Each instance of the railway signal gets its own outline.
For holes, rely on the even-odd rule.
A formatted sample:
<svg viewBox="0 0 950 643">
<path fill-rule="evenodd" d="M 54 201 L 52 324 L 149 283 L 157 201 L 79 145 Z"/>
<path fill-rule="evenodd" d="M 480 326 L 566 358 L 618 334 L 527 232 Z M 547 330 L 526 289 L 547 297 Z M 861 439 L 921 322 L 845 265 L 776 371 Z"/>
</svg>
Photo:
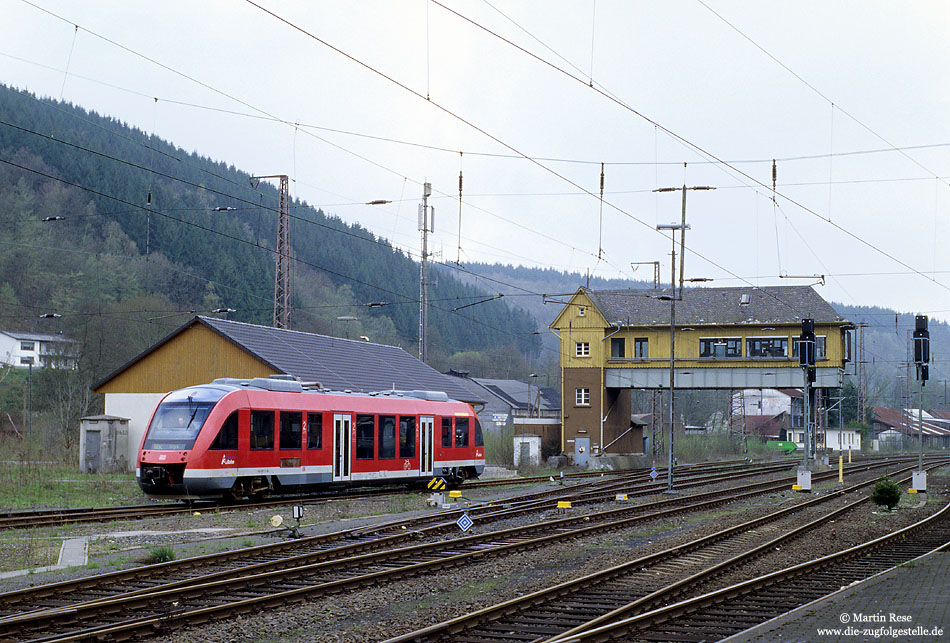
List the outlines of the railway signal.
<svg viewBox="0 0 950 643">
<path fill-rule="evenodd" d="M 913 333 L 913 351 L 919 385 L 918 400 L 919 409 L 918 420 L 919 456 L 918 470 L 912 474 L 912 482 L 913 486 L 909 491 L 916 493 L 926 492 L 926 473 L 923 468 L 923 427 L 922 410 L 923 402 L 922 395 L 923 387 L 929 378 L 930 344 L 930 339 L 928 327 L 928 317 L 924 315 L 917 315 L 915 319 L 915 329 Z"/>
</svg>

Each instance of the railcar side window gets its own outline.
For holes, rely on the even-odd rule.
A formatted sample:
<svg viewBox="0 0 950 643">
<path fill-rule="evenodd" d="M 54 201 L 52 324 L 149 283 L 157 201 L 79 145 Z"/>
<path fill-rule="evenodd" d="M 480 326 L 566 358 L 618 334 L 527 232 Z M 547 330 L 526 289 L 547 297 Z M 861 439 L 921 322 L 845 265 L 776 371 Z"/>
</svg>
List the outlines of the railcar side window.
<svg viewBox="0 0 950 643">
<path fill-rule="evenodd" d="M 399 426 L 399 458 L 411 458 L 415 456 L 416 444 L 415 417 L 409 416 L 401 416 Z"/>
<path fill-rule="evenodd" d="M 452 448 L 452 432 L 453 430 L 451 417 L 443 417 L 441 420 L 441 446 L 444 448 Z"/>
<path fill-rule="evenodd" d="M 210 450 L 234 450 L 238 448 L 238 412 L 234 410 L 223 423 L 209 449 Z"/>
<path fill-rule="evenodd" d="M 380 416 L 378 428 L 379 440 L 379 459 L 394 459 L 396 454 L 395 447 L 395 416 Z"/>
<path fill-rule="evenodd" d="M 280 418 L 279 447 L 282 450 L 298 450 L 302 448 L 302 412 L 296 412 L 280 411 Z"/>
<path fill-rule="evenodd" d="M 468 447 L 469 443 L 469 418 L 465 417 L 456 417 L 455 420 L 456 431 L 455 436 L 455 441 L 456 447 Z"/>
<path fill-rule="evenodd" d="M 323 416 L 322 413 L 307 413 L 307 449 L 322 449 L 322 431 L 323 433 L 322 420 Z"/>
<path fill-rule="evenodd" d="M 250 415 L 251 423 L 250 446 L 251 450 L 272 450 L 274 447 L 274 411 L 256 411 L 252 410 Z"/>
<path fill-rule="evenodd" d="M 356 458 L 364 460 L 369 459 L 374 459 L 375 443 L 374 444 L 375 418 L 373 415 L 356 415 Z"/>
<path fill-rule="evenodd" d="M 479 420 L 476 415 L 474 419 L 474 432 L 473 445 L 477 447 L 484 446 L 482 428 L 480 424 Z"/>
</svg>

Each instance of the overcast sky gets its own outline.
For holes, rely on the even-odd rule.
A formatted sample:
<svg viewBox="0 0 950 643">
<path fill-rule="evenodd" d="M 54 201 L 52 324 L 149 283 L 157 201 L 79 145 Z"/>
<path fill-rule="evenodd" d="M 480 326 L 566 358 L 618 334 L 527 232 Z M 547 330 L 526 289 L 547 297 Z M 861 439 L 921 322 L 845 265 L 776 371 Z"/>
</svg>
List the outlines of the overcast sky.
<svg viewBox="0 0 950 643">
<path fill-rule="evenodd" d="M 662 261 L 663 280 L 669 280 L 670 241 L 654 226 L 680 220 L 681 193 L 653 193 L 658 186 L 714 186 L 717 191 L 689 192 L 686 276 L 713 278 L 712 286 L 809 284 L 818 279 L 782 279 L 778 276 L 827 275 L 819 294 L 832 301 L 886 306 L 950 320 L 950 2 L 572 1 L 444 1 L 445 6 L 424 0 L 259 1 L 286 23 L 247 2 L 0 0 L 0 82 L 109 114 L 181 146 L 252 173 L 291 175 L 292 194 L 417 253 L 420 246 L 416 217 L 424 180 L 432 182 L 437 216 L 433 247 L 447 260 L 500 262 L 649 279 L 649 267 L 633 272 L 631 262 Z M 778 196 L 771 200 L 771 159 L 778 159 Z M 601 162 L 606 164 L 603 205 L 599 197 Z M 458 173 L 465 175 L 459 222 Z M 372 199 L 392 200 L 388 206 L 363 206 Z"/>
</svg>

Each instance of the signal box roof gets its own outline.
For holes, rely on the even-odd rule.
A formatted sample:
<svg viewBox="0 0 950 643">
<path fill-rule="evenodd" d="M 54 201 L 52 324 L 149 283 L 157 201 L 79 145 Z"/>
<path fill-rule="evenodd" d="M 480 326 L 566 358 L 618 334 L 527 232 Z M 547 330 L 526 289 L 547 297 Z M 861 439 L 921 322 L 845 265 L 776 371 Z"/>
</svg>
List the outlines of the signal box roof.
<svg viewBox="0 0 950 643">
<path fill-rule="evenodd" d="M 678 325 L 702 325 L 707 324 L 724 325 L 800 324 L 803 318 L 812 318 L 817 323 L 851 325 L 809 286 L 763 286 L 764 287 L 696 288 L 685 288 L 676 302 L 676 320 Z M 583 287 L 582 290 L 609 323 L 625 326 L 640 326 L 669 325 L 670 319 L 669 289 L 592 290 Z"/>
</svg>

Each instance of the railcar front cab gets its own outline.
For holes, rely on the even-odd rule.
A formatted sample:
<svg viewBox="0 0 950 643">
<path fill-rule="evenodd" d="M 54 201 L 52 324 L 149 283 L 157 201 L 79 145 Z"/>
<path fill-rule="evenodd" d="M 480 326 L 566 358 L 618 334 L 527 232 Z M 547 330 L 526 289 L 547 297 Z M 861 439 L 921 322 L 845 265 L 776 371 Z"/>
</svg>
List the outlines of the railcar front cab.
<svg viewBox="0 0 950 643">
<path fill-rule="evenodd" d="M 140 487 L 147 496 L 187 498 L 191 495 L 183 479 L 188 457 L 203 426 L 216 403 L 235 388 L 222 386 L 203 385 L 172 392 L 161 401 L 152 417 L 142 443 L 136 475 Z"/>
</svg>

